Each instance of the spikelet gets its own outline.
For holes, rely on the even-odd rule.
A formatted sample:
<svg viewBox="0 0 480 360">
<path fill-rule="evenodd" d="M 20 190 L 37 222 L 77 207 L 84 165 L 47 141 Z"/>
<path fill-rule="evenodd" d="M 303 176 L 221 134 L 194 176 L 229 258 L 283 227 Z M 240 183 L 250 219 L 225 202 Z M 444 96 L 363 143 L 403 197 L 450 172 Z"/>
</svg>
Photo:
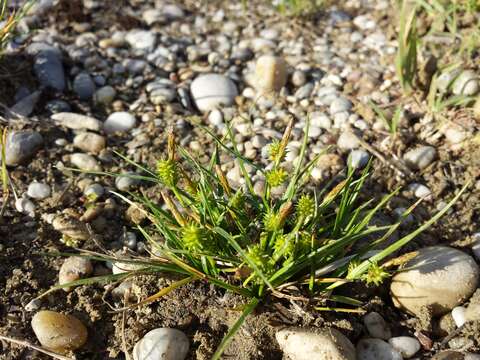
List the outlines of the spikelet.
<svg viewBox="0 0 480 360">
<path fill-rule="evenodd" d="M 288 174 L 284 169 L 280 168 L 268 171 L 265 175 L 267 183 L 272 187 L 277 187 L 281 185 L 287 179 L 288 175 Z"/>
</svg>

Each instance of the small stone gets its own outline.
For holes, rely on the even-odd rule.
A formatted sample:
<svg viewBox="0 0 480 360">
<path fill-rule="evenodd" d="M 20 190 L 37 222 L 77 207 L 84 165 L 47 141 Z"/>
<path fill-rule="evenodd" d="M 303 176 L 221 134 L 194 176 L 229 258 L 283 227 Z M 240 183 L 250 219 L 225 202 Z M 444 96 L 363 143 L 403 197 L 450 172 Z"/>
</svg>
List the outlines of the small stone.
<svg viewBox="0 0 480 360">
<path fill-rule="evenodd" d="M 52 115 L 51 117 L 58 125 L 66 127 L 70 129 L 77 130 L 86 130 L 99 131 L 102 127 L 102 123 L 98 120 L 90 116 L 83 115 L 69 112 L 60 112 Z"/>
<path fill-rule="evenodd" d="M 138 176 L 138 174 L 133 173 L 129 173 L 119 176 L 117 176 L 115 180 L 115 185 L 119 191 L 131 191 L 133 187 L 137 186 L 140 182 L 140 180 L 136 178 L 132 177 L 133 176 Z"/>
<path fill-rule="evenodd" d="M 117 132 L 126 132 L 130 130 L 135 127 L 136 123 L 135 117 L 131 114 L 127 112 L 121 112 L 115 112 L 110 115 L 107 119 L 104 124 L 104 129 L 107 134 L 111 134 Z"/>
<path fill-rule="evenodd" d="M 203 112 L 207 112 L 216 109 L 222 105 L 229 106 L 234 103 L 234 99 L 238 94 L 235 84 L 226 76 L 218 74 L 205 74 L 197 77 L 192 83 L 190 89 L 193 99 L 198 109 Z"/>
<path fill-rule="evenodd" d="M 461 95 L 472 96 L 478 94 L 480 89 L 479 78 L 475 72 L 471 70 L 465 70 L 457 77 L 452 86 L 452 92 L 456 95 Z"/>
<path fill-rule="evenodd" d="M 270 55 L 263 55 L 257 61 L 255 71 L 255 88 L 259 91 L 265 92 L 278 91 L 286 84 L 287 76 L 287 70 L 286 63 L 283 58 Z"/>
<path fill-rule="evenodd" d="M 91 262 L 89 259 L 81 257 L 68 257 L 64 262 L 61 267 L 59 273 L 59 284 L 61 285 L 87 277 L 93 272 L 93 267 Z M 71 291 L 71 287 L 63 287 L 64 291 L 68 292 Z"/>
<path fill-rule="evenodd" d="M 149 332 L 139 341 L 135 345 L 133 351 L 133 356 L 134 360 L 157 360 L 161 359 L 170 360 L 184 360 L 187 355 L 189 347 L 189 341 L 186 335 L 179 330 L 170 328 L 157 328 Z"/>
<path fill-rule="evenodd" d="M 223 115 L 221 111 L 217 109 L 215 109 L 210 112 L 208 118 L 208 122 L 211 123 L 209 124 L 217 127 L 223 125 Z"/>
<path fill-rule="evenodd" d="M 396 350 L 388 343 L 380 339 L 361 339 L 357 344 L 356 350 L 357 356 L 357 360 L 403 360 L 401 354 Z"/>
<path fill-rule="evenodd" d="M 70 158 L 70 162 L 75 166 L 81 170 L 88 171 L 100 171 L 101 169 L 99 164 L 96 159 L 92 156 L 88 154 L 80 153 L 73 153 Z"/>
<path fill-rule="evenodd" d="M 94 133 L 89 132 L 81 133 L 76 135 L 73 141 L 74 146 L 84 151 L 96 154 L 100 153 L 106 146 L 106 142 L 105 137 Z"/>
<path fill-rule="evenodd" d="M 38 132 L 27 130 L 25 131 L 12 131 L 7 134 L 5 151 L 6 165 L 11 166 L 20 165 L 31 159 L 37 152 L 43 144 L 43 137 Z"/>
<path fill-rule="evenodd" d="M 297 100 L 301 100 L 310 97 L 311 93 L 312 93 L 314 88 L 314 84 L 312 83 L 308 83 L 302 86 L 303 87 L 298 88 L 294 95 Z"/>
<path fill-rule="evenodd" d="M 66 86 L 65 75 L 60 53 L 58 49 L 52 47 L 48 45 L 46 47 L 37 53 L 34 57 L 34 72 L 39 81 L 42 86 L 62 92 L 64 91 Z"/>
<path fill-rule="evenodd" d="M 97 183 L 87 185 L 83 192 L 85 196 L 96 199 L 100 197 L 104 194 L 105 190 L 104 190 L 103 186 Z"/>
<path fill-rule="evenodd" d="M 74 218 L 70 217 L 66 215 L 60 215 L 54 217 L 52 221 L 52 225 L 55 230 L 67 236 L 72 239 L 81 241 L 89 239 L 90 235 L 85 223 L 82 222 Z"/>
<path fill-rule="evenodd" d="M 342 132 L 337 141 L 337 146 L 342 150 L 351 150 L 359 147 L 360 145 L 359 141 L 357 137 L 353 132 L 349 131 L 346 131 Z"/>
<path fill-rule="evenodd" d="M 337 98 L 331 102 L 329 111 L 331 115 L 342 112 L 347 112 L 352 108 L 352 104 L 349 100 L 342 97 Z"/>
<path fill-rule="evenodd" d="M 402 357 L 407 359 L 412 357 L 414 355 L 420 350 L 421 346 L 420 342 L 416 338 L 405 336 L 401 336 L 397 337 L 393 337 L 388 341 L 391 346 L 402 355 Z"/>
<path fill-rule="evenodd" d="M 426 186 L 422 184 L 417 183 L 413 183 L 408 186 L 409 190 L 413 192 L 414 196 L 420 199 L 421 198 L 428 200 L 431 199 L 431 194 L 432 196 L 431 190 Z"/>
<path fill-rule="evenodd" d="M 139 50 L 144 50 L 146 51 L 151 50 L 154 48 L 156 41 L 156 36 L 153 32 L 145 30 L 134 29 L 130 31 L 126 34 L 125 39 L 129 44 L 133 48 Z"/>
<path fill-rule="evenodd" d="M 157 105 L 165 103 L 171 102 L 176 98 L 177 94 L 175 90 L 175 89 L 164 87 L 166 88 L 159 88 L 152 91 L 150 95 L 150 100 L 153 104 Z"/>
<path fill-rule="evenodd" d="M 94 98 L 96 103 L 98 104 L 107 105 L 105 106 L 110 105 L 113 101 L 116 95 L 116 91 L 113 87 L 109 86 L 104 86 L 96 91 Z"/>
<path fill-rule="evenodd" d="M 429 360 L 476 360 L 480 359 L 480 356 L 478 355 L 467 353 L 457 352 L 459 351 L 446 350 L 448 351 L 443 351 L 438 353 Z"/>
<path fill-rule="evenodd" d="M 347 162 L 349 166 L 355 169 L 361 169 L 365 167 L 370 159 L 370 156 L 368 152 L 362 149 L 357 149 L 359 150 L 352 150 L 350 154 L 349 155 Z"/>
<path fill-rule="evenodd" d="M 422 146 L 415 149 L 411 150 L 404 154 L 403 159 L 406 161 L 407 165 L 413 169 L 417 169 L 421 170 L 425 168 L 432 163 L 436 156 L 437 152 L 435 148 L 431 146 Z"/>
<path fill-rule="evenodd" d="M 480 275 L 479 269 L 473 258 L 459 250 L 443 246 L 434 246 L 420 249 L 417 256 L 404 265 L 407 270 L 399 272 L 392 278 L 391 293 L 395 306 L 402 308 L 411 313 L 419 315 L 426 307 L 434 316 L 444 314 L 470 297 L 477 288 Z"/>
<path fill-rule="evenodd" d="M 78 74 L 75 78 L 73 82 L 73 88 L 75 92 L 81 100 L 89 100 L 93 95 L 95 91 L 95 84 L 92 79 L 88 73 L 83 72 Z"/>
<path fill-rule="evenodd" d="M 277 332 L 275 336 L 280 346 L 286 356 L 292 360 L 355 360 L 355 349 L 352 343 L 341 333 L 334 329 L 316 329 L 315 331 L 302 328 L 289 328 Z"/>
<path fill-rule="evenodd" d="M 15 207 L 18 212 L 26 214 L 32 217 L 34 217 L 35 209 L 36 208 L 34 203 L 30 200 L 26 198 L 23 197 L 18 199 L 15 202 Z"/>
<path fill-rule="evenodd" d="M 52 311 L 45 310 L 39 312 L 32 318 L 31 325 L 36 336 L 42 346 L 50 350 L 64 354 L 77 349 L 83 346 L 87 340 L 88 334 L 87 330 L 80 320 L 71 315 L 67 315 Z"/>
<path fill-rule="evenodd" d="M 316 126 L 323 129 L 329 130 L 332 126 L 332 122 L 330 118 L 326 115 L 322 113 L 313 113 L 311 116 L 311 124 L 312 126 Z"/>
<path fill-rule="evenodd" d="M 31 198 L 41 200 L 46 198 L 50 196 L 51 192 L 51 189 L 49 185 L 42 183 L 37 182 L 33 182 L 28 186 L 27 195 Z"/>
<path fill-rule="evenodd" d="M 41 95 L 41 91 L 36 91 L 24 97 L 16 103 L 6 112 L 9 117 L 28 117 L 33 111 Z"/>
<path fill-rule="evenodd" d="M 391 338 L 391 331 L 383 318 L 379 313 L 375 312 L 371 312 L 364 316 L 363 321 L 369 333 L 373 338 L 377 338 L 387 340 Z"/>
<path fill-rule="evenodd" d="M 297 87 L 300 87 L 306 84 L 307 78 L 304 72 L 300 70 L 295 70 L 292 75 L 291 80 L 292 84 Z"/>
<path fill-rule="evenodd" d="M 453 308 L 451 312 L 452 317 L 457 327 L 459 327 L 463 326 L 466 322 L 466 313 L 465 315 L 466 310 L 465 308 L 461 306 L 456 306 L 458 307 Z"/>
</svg>

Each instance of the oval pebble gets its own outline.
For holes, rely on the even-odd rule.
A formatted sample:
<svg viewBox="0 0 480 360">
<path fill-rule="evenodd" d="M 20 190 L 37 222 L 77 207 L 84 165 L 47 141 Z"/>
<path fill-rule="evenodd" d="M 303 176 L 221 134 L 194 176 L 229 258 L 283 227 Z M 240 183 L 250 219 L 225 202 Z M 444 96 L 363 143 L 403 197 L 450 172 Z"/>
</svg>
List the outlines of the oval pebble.
<svg viewBox="0 0 480 360">
<path fill-rule="evenodd" d="M 388 343 L 380 339 L 361 339 L 357 344 L 356 350 L 357 352 L 357 360 L 401 360 L 403 359 L 400 353 L 396 350 Z"/>
<path fill-rule="evenodd" d="M 401 336 L 397 337 L 393 337 L 388 341 L 391 346 L 402 355 L 402 357 L 407 359 L 412 357 L 414 355 L 420 350 L 421 346 L 420 342 L 416 338 L 405 336 Z"/>
<path fill-rule="evenodd" d="M 379 313 L 375 312 L 371 312 L 364 316 L 363 321 L 371 337 L 387 340 L 391 337 L 391 331 L 387 324 L 383 318 Z"/>
<path fill-rule="evenodd" d="M 28 186 L 27 195 L 31 198 L 40 200 L 49 197 L 51 193 L 51 189 L 49 185 L 42 183 L 37 182 L 33 182 Z"/>
<path fill-rule="evenodd" d="M 86 327 L 82 323 L 82 322 L 72 315 L 67 315 L 52 311 L 45 310 L 39 312 L 32 318 L 31 325 L 34 332 L 42 346 L 50 350 L 64 354 L 71 350 L 75 350 L 84 345 L 87 340 L 88 334 Z"/>
<path fill-rule="evenodd" d="M 467 321 L 466 316 L 466 310 L 465 308 L 461 306 L 456 306 L 458 307 L 453 308 L 451 312 L 452 317 L 457 327 L 459 327 L 463 326 L 466 322 Z"/>
<path fill-rule="evenodd" d="M 134 128 L 136 124 L 136 120 L 134 116 L 130 113 L 121 111 L 122 112 L 115 112 L 110 115 L 107 119 L 104 124 L 104 129 L 107 134 L 111 134 L 117 132 L 126 132 Z"/>
<path fill-rule="evenodd" d="M 100 121 L 90 116 L 83 115 L 69 112 L 59 112 L 50 116 L 58 125 L 66 127 L 70 129 L 76 130 L 80 130 L 82 129 L 87 130 L 98 131 L 101 129 L 102 125 Z"/>
<path fill-rule="evenodd" d="M 421 170 L 425 168 L 432 163 L 435 158 L 437 153 L 435 148 L 431 146 L 422 146 L 415 149 L 411 150 L 404 154 L 403 158 L 406 162 L 408 166 L 412 168 Z"/>
<path fill-rule="evenodd" d="M 235 98 L 238 94 L 235 84 L 226 76 L 218 74 L 205 74 L 197 77 L 191 84 L 190 89 L 193 99 L 198 109 L 204 113 L 219 107 L 221 105 L 229 106 L 233 104 Z"/>
<path fill-rule="evenodd" d="M 76 135 L 73 141 L 74 146 L 84 151 L 89 152 L 96 154 L 100 153 L 106 146 L 106 142 L 105 137 L 95 133 L 89 132 L 84 132 Z"/>
<path fill-rule="evenodd" d="M 65 260 L 60 269 L 59 274 L 59 284 L 61 285 L 87 277 L 93 272 L 93 267 L 91 262 L 89 259 L 81 257 L 70 257 Z M 69 287 L 64 287 L 63 289 L 68 292 L 72 289 Z"/>
<path fill-rule="evenodd" d="M 189 349 L 189 341 L 186 335 L 179 330 L 170 328 L 157 328 L 149 332 L 139 341 L 135 345 L 133 351 L 133 356 L 134 360 L 157 360 L 161 359 L 166 360 L 183 360 L 185 359 Z"/>
<path fill-rule="evenodd" d="M 73 165 L 82 170 L 87 171 L 99 171 L 101 170 L 100 166 L 97 161 L 94 157 L 88 154 L 80 153 L 75 153 L 71 155 L 70 160 Z"/>
</svg>

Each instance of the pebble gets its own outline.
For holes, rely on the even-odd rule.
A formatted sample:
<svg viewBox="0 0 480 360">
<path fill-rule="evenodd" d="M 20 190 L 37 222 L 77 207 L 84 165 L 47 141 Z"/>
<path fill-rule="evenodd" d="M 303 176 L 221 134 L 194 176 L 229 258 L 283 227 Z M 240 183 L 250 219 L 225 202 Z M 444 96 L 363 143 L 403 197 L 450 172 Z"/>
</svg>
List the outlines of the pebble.
<svg viewBox="0 0 480 360">
<path fill-rule="evenodd" d="M 133 351 L 133 356 L 134 360 L 156 360 L 160 359 L 171 360 L 183 360 L 186 358 L 189 348 L 189 341 L 186 335 L 179 330 L 170 328 L 158 328 L 148 332 L 142 339 L 135 344 Z"/>
<path fill-rule="evenodd" d="M 254 85 L 257 90 L 264 92 L 279 91 L 286 84 L 287 78 L 287 69 L 285 60 L 280 57 L 269 55 L 264 55 L 257 59 L 255 70 L 255 76 Z"/>
<path fill-rule="evenodd" d="M 70 158 L 70 162 L 75 166 L 81 170 L 86 171 L 99 171 L 101 170 L 100 166 L 98 162 L 92 155 L 81 153 L 73 153 Z"/>
<path fill-rule="evenodd" d="M 413 183 L 408 186 L 409 190 L 413 192 L 414 196 L 420 199 L 421 198 L 427 200 L 431 199 L 431 194 L 432 196 L 431 190 L 426 186 L 422 184 L 417 183 Z"/>
<path fill-rule="evenodd" d="M 50 186 L 44 183 L 36 182 L 32 182 L 28 187 L 27 194 L 29 197 L 34 199 L 41 200 L 47 198 L 51 195 L 51 190 Z"/>
<path fill-rule="evenodd" d="M 119 191 L 130 191 L 136 186 L 140 183 L 140 179 L 134 178 L 128 175 L 137 175 L 138 177 L 138 174 L 133 173 L 129 173 L 115 177 L 115 185 Z"/>
<path fill-rule="evenodd" d="M 59 284 L 61 285 L 87 277 L 93 273 L 93 267 L 91 262 L 89 259 L 81 257 L 76 257 L 72 256 L 67 258 L 62 265 L 59 272 Z M 67 292 L 71 291 L 71 287 L 64 287 L 63 289 Z"/>
<path fill-rule="evenodd" d="M 379 313 L 375 312 L 371 312 L 364 316 L 363 321 L 369 333 L 373 338 L 377 338 L 386 340 L 390 339 L 392 335 L 389 327 L 383 318 Z"/>
<path fill-rule="evenodd" d="M 433 162 L 436 157 L 437 153 L 436 149 L 431 146 L 423 146 L 416 148 L 409 151 L 404 154 L 403 159 L 406 161 L 407 165 L 413 169 L 417 169 L 421 170 L 425 168 Z"/>
<path fill-rule="evenodd" d="M 102 127 L 102 123 L 98 120 L 90 116 L 83 115 L 69 112 L 59 112 L 50 116 L 58 125 L 66 127 L 70 129 L 77 130 L 86 130 L 99 131 Z"/>
<path fill-rule="evenodd" d="M 396 350 L 388 343 L 380 339 L 375 339 L 364 339 L 360 340 L 357 344 L 356 350 L 357 356 L 357 360 L 401 360 L 403 359 L 400 353 Z"/>
<path fill-rule="evenodd" d="M 286 357 L 292 360 L 355 360 L 355 349 L 352 343 L 341 333 L 337 330 L 333 329 L 320 329 L 310 330 L 303 328 L 288 328 L 277 332 L 275 336 Z"/>
<path fill-rule="evenodd" d="M 434 316 L 443 314 L 451 310 L 470 297 L 477 288 L 479 277 L 479 269 L 473 258 L 459 250 L 443 246 L 434 246 L 420 249 L 417 256 L 404 265 L 408 270 L 399 272 L 392 278 L 391 287 L 391 293 L 393 301 L 396 306 L 416 315 L 420 315 L 427 306 Z"/>
<path fill-rule="evenodd" d="M 349 100 L 342 97 L 337 98 L 331 102 L 329 110 L 330 114 L 333 115 L 342 112 L 347 112 L 352 108 L 352 104 Z"/>
<path fill-rule="evenodd" d="M 314 84 L 312 83 L 308 83 L 302 86 L 303 87 L 298 88 L 294 95 L 297 100 L 300 100 L 308 98 L 312 93 L 314 89 Z"/>
<path fill-rule="evenodd" d="M 35 43 L 28 46 L 31 51 L 33 46 L 37 46 L 37 48 L 31 52 L 37 53 L 34 56 L 34 72 L 39 81 L 42 86 L 56 90 L 60 92 L 64 91 L 66 87 L 66 83 L 64 70 L 61 58 L 61 54 L 59 50 L 49 45 L 43 44 Z"/>
<path fill-rule="evenodd" d="M 113 101 L 116 95 L 116 91 L 113 87 L 109 86 L 105 86 L 100 88 L 95 92 L 94 99 L 97 104 L 108 105 L 110 105 Z"/>
<path fill-rule="evenodd" d="M 329 130 L 332 126 L 332 120 L 326 115 L 325 114 L 316 112 L 311 115 L 311 125 L 314 126 L 324 129 Z"/>
<path fill-rule="evenodd" d="M 405 336 L 401 336 L 397 337 L 389 338 L 389 344 L 406 359 L 410 358 L 416 354 L 420 350 L 421 346 L 420 342 L 416 338 Z"/>
<path fill-rule="evenodd" d="M 94 183 L 87 186 L 86 186 L 83 192 L 85 196 L 89 197 L 93 197 L 96 199 L 102 196 L 105 192 L 104 187 L 101 185 L 97 183 Z"/>
<path fill-rule="evenodd" d="M 220 110 L 216 109 L 215 109 L 211 111 L 208 116 L 208 121 L 210 124 L 210 125 L 218 127 L 223 125 L 223 114 Z"/>
<path fill-rule="evenodd" d="M 345 131 L 343 132 L 342 132 L 337 141 L 337 146 L 342 150 L 351 150 L 359 147 L 361 145 L 360 144 L 356 135 L 350 131 Z"/>
<path fill-rule="evenodd" d="M 16 103 L 6 112 L 9 117 L 28 117 L 33 111 L 41 95 L 41 91 L 36 91 L 24 97 Z"/>
<path fill-rule="evenodd" d="M 292 75 L 291 80 L 292 84 L 297 87 L 300 87 L 306 84 L 307 80 L 307 78 L 304 72 L 300 70 L 295 70 Z"/>
<path fill-rule="evenodd" d="M 467 321 L 465 311 L 466 313 L 466 309 L 465 308 L 461 306 L 456 306 L 458 307 L 453 308 L 451 312 L 452 317 L 457 327 L 459 327 L 463 326 L 466 322 Z"/>
<path fill-rule="evenodd" d="M 105 137 L 95 133 L 89 132 L 85 132 L 79 134 L 74 137 L 73 142 L 74 146 L 84 151 L 96 154 L 100 153 L 106 146 L 106 142 Z"/>
<path fill-rule="evenodd" d="M 365 167 L 368 163 L 370 158 L 370 156 L 368 152 L 362 149 L 357 149 L 359 150 L 352 150 L 349 155 L 347 162 L 349 166 L 355 169 L 361 169 Z"/>
<path fill-rule="evenodd" d="M 90 235 L 86 226 L 84 223 L 74 218 L 64 215 L 60 215 L 54 217 L 52 221 L 52 225 L 54 229 L 74 240 L 80 240 L 80 241 L 89 239 Z"/>
<path fill-rule="evenodd" d="M 136 123 L 135 117 L 131 114 L 127 112 L 119 111 L 121 112 L 115 112 L 109 115 L 107 119 L 104 124 L 104 129 L 107 134 L 111 134 L 117 132 L 126 132 L 130 130 L 135 127 Z"/>
<path fill-rule="evenodd" d="M 34 203 L 30 200 L 28 198 L 22 197 L 23 198 L 18 198 L 15 202 L 15 207 L 18 212 L 26 214 L 32 217 L 34 217 L 35 210 L 36 208 Z"/>
<path fill-rule="evenodd" d="M 73 82 L 73 89 L 78 96 L 82 100 L 89 100 L 94 95 L 95 91 L 95 84 L 91 77 L 88 73 L 83 72 L 78 74 L 75 78 Z"/>
<path fill-rule="evenodd" d="M 14 131 L 8 132 L 6 140 L 5 153 L 6 164 L 9 166 L 13 166 L 22 164 L 31 159 L 37 152 L 43 144 L 43 138 L 38 132 L 29 130 L 23 131 Z"/>
<path fill-rule="evenodd" d="M 479 78 L 475 72 L 471 70 L 465 70 L 457 77 L 452 86 L 452 92 L 456 95 L 461 95 L 472 96 L 478 94 L 480 89 Z"/>
<path fill-rule="evenodd" d="M 43 347 L 59 353 L 64 354 L 71 350 L 75 350 L 83 346 L 87 340 L 88 334 L 86 327 L 82 323 L 82 322 L 72 315 L 67 315 L 52 311 L 45 310 L 36 313 L 32 319 L 31 324 L 33 330 L 37 338 Z"/>
<path fill-rule="evenodd" d="M 448 351 L 443 351 L 437 354 L 430 359 L 431 360 L 478 360 L 480 359 L 480 355 L 478 355 L 470 353 L 462 353 L 457 351 L 447 350 Z"/>
<path fill-rule="evenodd" d="M 191 84 L 190 89 L 193 99 L 198 109 L 203 112 L 207 112 L 215 109 L 222 105 L 229 106 L 233 104 L 235 98 L 238 94 L 236 86 L 229 78 L 223 75 L 210 73 L 212 74 L 199 75 Z"/>
<path fill-rule="evenodd" d="M 126 34 L 125 39 L 130 46 L 135 49 L 140 50 L 147 50 L 145 51 L 151 50 L 154 48 L 156 41 L 156 37 L 154 33 L 150 31 L 144 30 L 135 29 L 130 31 Z"/>
</svg>

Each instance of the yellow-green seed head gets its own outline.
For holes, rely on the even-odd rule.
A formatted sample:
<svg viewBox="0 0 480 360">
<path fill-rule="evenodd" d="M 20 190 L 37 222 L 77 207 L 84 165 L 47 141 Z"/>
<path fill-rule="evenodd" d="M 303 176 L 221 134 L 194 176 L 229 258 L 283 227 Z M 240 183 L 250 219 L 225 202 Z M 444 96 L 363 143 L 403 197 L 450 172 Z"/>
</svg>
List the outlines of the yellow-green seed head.
<svg viewBox="0 0 480 360">
<path fill-rule="evenodd" d="M 268 184 L 272 187 L 277 187 L 281 185 L 287 179 L 288 175 L 288 174 L 284 169 L 280 168 L 279 169 L 268 171 L 265 176 L 266 176 L 266 180 Z"/>
<path fill-rule="evenodd" d="M 285 155 L 285 151 L 284 150 L 282 154 L 282 146 L 280 141 L 279 140 L 275 140 L 269 145 L 268 150 L 269 158 L 273 161 L 281 161 Z"/>
<path fill-rule="evenodd" d="M 254 263 L 260 270 L 265 271 L 268 267 L 268 258 L 264 251 L 261 249 L 259 245 L 254 245 L 248 249 L 247 255 L 250 261 Z"/>
<path fill-rule="evenodd" d="M 383 283 L 384 279 L 389 277 L 390 275 L 389 273 L 376 263 L 372 263 L 374 264 L 371 264 L 368 270 L 362 277 L 363 280 L 369 285 L 373 284 L 377 286 Z"/>
<path fill-rule="evenodd" d="M 314 199 L 310 196 L 306 194 L 303 194 L 299 199 L 297 203 L 296 212 L 297 210 L 297 217 L 306 218 L 310 216 L 313 216 L 315 212 L 315 203 Z"/>
<path fill-rule="evenodd" d="M 200 250 L 204 247 L 205 239 L 205 231 L 201 228 L 195 224 L 188 224 L 183 228 L 182 233 L 182 240 L 185 247 L 189 250 Z"/>
<path fill-rule="evenodd" d="M 171 187 L 175 186 L 178 180 L 178 171 L 176 163 L 172 160 L 169 159 L 165 160 L 162 159 L 157 162 L 157 169 L 158 175 L 160 179 L 166 186 Z"/>
<path fill-rule="evenodd" d="M 265 230 L 271 232 L 279 230 L 281 223 L 281 219 L 279 214 L 273 210 L 269 210 L 271 211 L 266 212 L 263 219 L 264 225 Z"/>
<path fill-rule="evenodd" d="M 295 249 L 295 245 L 293 239 L 288 240 L 287 236 L 285 235 L 278 235 L 275 240 L 274 247 L 275 252 L 278 253 L 283 253 L 283 257 L 285 258 L 290 256 L 293 255 L 294 249 Z"/>
</svg>

